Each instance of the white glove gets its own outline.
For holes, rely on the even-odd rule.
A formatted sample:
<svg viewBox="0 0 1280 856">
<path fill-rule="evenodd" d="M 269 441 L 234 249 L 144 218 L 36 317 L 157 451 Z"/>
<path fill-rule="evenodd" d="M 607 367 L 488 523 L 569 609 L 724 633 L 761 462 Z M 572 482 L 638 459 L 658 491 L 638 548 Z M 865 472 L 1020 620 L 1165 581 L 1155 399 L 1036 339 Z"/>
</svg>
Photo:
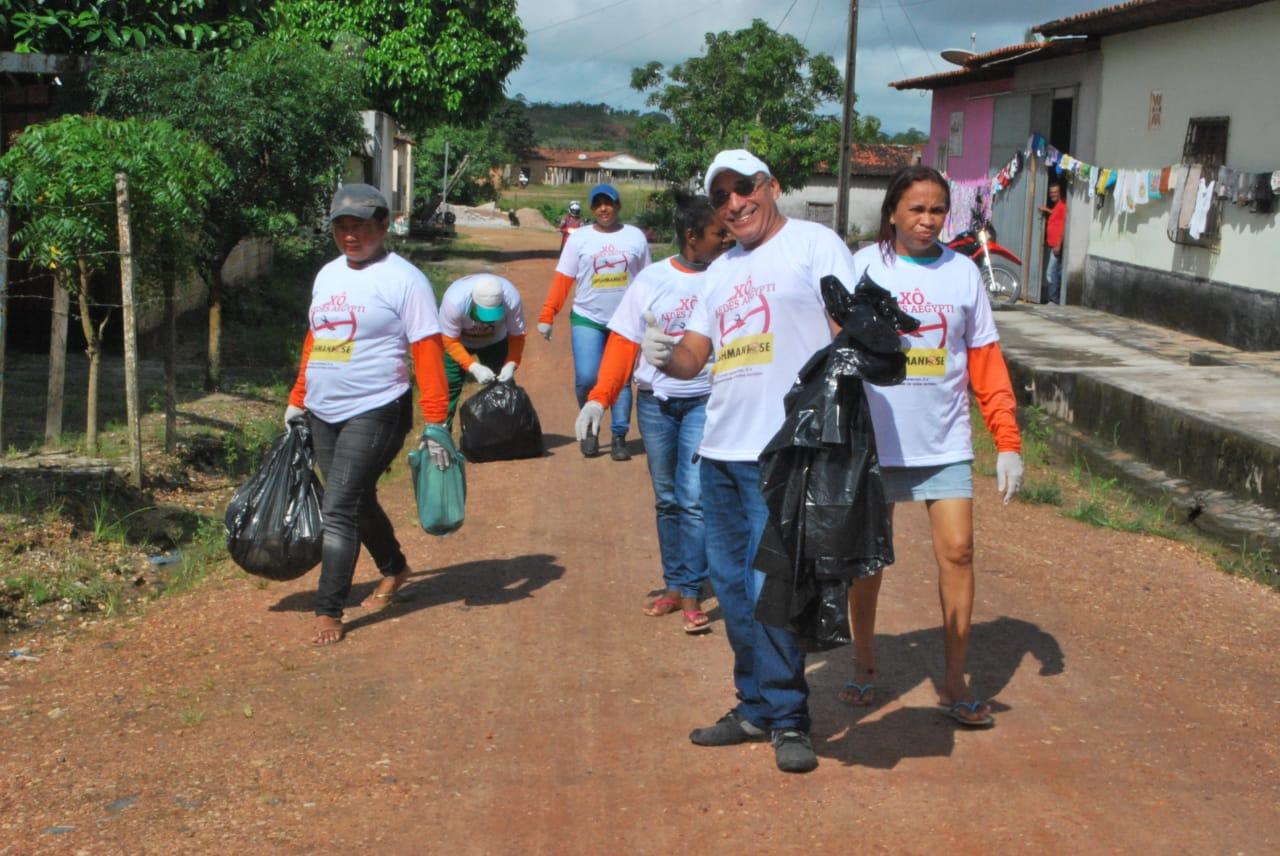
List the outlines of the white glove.
<svg viewBox="0 0 1280 856">
<path fill-rule="evenodd" d="M 537 325 L 538 332 L 542 335 L 545 340 L 550 340 L 552 336 L 552 325 L 544 322 L 539 322 Z"/>
<path fill-rule="evenodd" d="M 647 362 L 659 369 L 665 368 L 671 361 L 675 346 L 678 342 L 677 338 L 662 333 L 658 326 L 655 316 L 650 312 L 645 312 L 642 317 L 646 324 L 646 328 L 641 347 L 642 354 Z"/>
<path fill-rule="evenodd" d="M 439 442 L 424 435 L 419 447 L 420 451 L 425 449 L 438 470 L 446 470 L 452 465 L 453 459 L 448 450 Z M 447 430 L 444 425 L 437 425 L 437 427 Z"/>
<path fill-rule="evenodd" d="M 475 380 L 481 384 L 488 384 L 494 382 L 496 378 L 495 373 L 489 368 L 477 360 L 469 367 L 468 371 Z"/>
<path fill-rule="evenodd" d="M 511 381 L 517 368 L 517 363 L 509 361 L 504 364 L 497 377 L 498 381 L 504 382 Z"/>
<path fill-rule="evenodd" d="M 287 431 L 289 424 L 294 419 L 302 417 L 306 412 L 305 408 L 298 407 L 291 404 L 287 406 L 284 416 L 284 424 Z"/>
<path fill-rule="evenodd" d="M 1018 452 L 1000 452 L 997 456 L 996 468 L 997 488 L 1003 495 L 1003 502 L 1007 505 L 1022 486 L 1024 473 L 1024 468 L 1021 456 Z"/>
<path fill-rule="evenodd" d="M 582 408 L 575 422 L 575 433 L 577 441 L 581 441 L 590 436 L 598 435 L 605 408 L 600 403 L 593 401 L 588 401 Z"/>
</svg>

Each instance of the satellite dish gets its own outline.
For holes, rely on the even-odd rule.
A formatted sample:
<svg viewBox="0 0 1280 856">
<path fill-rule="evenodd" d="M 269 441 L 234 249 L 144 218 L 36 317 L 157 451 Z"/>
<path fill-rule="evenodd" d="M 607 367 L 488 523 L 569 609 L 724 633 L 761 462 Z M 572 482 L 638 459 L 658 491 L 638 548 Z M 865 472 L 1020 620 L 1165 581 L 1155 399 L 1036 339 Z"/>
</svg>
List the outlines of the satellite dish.
<svg viewBox="0 0 1280 856">
<path fill-rule="evenodd" d="M 949 48 L 941 51 L 940 55 L 946 61 L 959 66 L 964 66 L 969 59 L 976 55 L 974 51 L 956 48 Z"/>
</svg>

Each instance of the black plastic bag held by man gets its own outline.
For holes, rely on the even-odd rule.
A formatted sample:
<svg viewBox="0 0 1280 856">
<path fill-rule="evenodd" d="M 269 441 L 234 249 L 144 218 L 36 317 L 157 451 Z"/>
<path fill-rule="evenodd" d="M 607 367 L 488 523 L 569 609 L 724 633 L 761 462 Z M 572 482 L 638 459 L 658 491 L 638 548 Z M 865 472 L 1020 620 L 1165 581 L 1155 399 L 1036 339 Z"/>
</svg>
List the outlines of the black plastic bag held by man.
<svg viewBox="0 0 1280 856">
<path fill-rule="evenodd" d="M 251 574 L 279 581 L 296 579 L 320 562 L 323 540 L 323 522 L 321 512 L 323 490 L 315 473 L 310 429 L 304 420 L 295 418 L 268 451 L 259 470 L 234 493 L 225 513 L 226 546 L 234 562 Z"/>
<path fill-rule="evenodd" d="M 755 559 L 755 567 L 767 575 L 755 613 L 760 622 L 793 630 L 810 650 L 820 650 L 851 642 L 847 609 L 847 592 L 849 581 L 873 574 L 894 561 L 891 524 L 884 495 L 869 408 L 862 384 L 896 385 L 905 378 L 906 357 L 901 348 L 900 333 L 917 330 L 920 322 L 900 310 L 891 294 L 864 275 L 851 294 L 834 275 L 822 278 L 821 289 L 828 313 L 842 328 L 830 345 L 811 356 L 785 398 L 786 421 L 761 454 L 761 490 L 770 513 Z"/>
</svg>

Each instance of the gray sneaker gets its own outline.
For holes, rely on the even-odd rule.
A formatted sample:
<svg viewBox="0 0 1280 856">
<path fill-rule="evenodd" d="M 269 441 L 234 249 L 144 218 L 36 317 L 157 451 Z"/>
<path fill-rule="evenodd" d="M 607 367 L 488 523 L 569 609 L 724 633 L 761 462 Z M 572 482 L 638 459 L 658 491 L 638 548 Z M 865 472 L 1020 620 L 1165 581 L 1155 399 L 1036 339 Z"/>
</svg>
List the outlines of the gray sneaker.
<svg viewBox="0 0 1280 856">
<path fill-rule="evenodd" d="M 749 742 L 763 742 L 768 738 L 767 733 L 741 717 L 735 710 L 731 710 L 712 726 L 695 729 L 690 733 L 690 739 L 694 744 L 704 746 L 721 746 L 734 745 Z"/>
<path fill-rule="evenodd" d="M 771 734 L 771 741 L 775 750 L 775 761 L 779 770 L 784 772 L 801 773 L 812 771 L 818 766 L 818 761 L 807 733 L 796 729 L 774 729 Z"/>
</svg>

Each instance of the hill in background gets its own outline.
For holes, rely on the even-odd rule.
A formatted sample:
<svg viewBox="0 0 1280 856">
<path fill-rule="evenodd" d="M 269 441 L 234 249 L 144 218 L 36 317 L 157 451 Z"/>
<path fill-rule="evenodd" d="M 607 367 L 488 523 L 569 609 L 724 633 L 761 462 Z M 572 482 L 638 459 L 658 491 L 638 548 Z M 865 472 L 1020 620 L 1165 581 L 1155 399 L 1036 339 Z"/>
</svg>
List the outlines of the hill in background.
<svg viewBox="0 0 1280 856">
<path fill-rule="evenodd" d="M 615 109 L 604 103 L 594 104 L 581 103 L 559 104 L 536 102 L 527 105 L 527 116 L 533 127 L 537 143 L 540 147 L 611 150 L 623 150 L 640 157 L 646 156 L 644 140 L 635 132 L 642 118 L 650 115 L 665 121 L 663 114 Z"/>
</svg>

